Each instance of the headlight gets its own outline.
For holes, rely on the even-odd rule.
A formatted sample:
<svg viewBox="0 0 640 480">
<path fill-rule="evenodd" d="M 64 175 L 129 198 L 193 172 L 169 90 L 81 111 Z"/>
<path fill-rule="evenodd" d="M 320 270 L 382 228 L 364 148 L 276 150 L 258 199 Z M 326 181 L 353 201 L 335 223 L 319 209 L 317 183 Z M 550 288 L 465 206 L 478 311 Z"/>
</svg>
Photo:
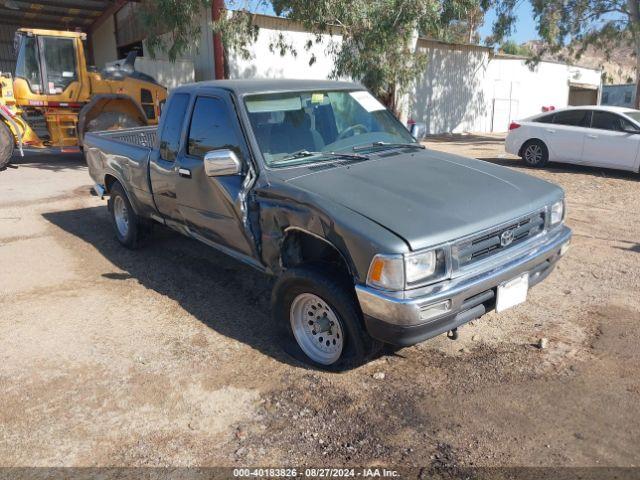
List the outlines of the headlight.
<svg viewBox="0 0 640 480">
<path fill-rule="evenodd" d="M 550 225 L 553 226 L 558 224 L 562 222 L 564 218 L 564 200 L 560 200 L 551 206 L 550 219 Z"/>
<path fill-rule="evenodd" d="M 426 283 L 433 283 L 442 279 L 447 275 L 446 254 L 445 249 L 440 248 L 432 250 L 404 255 L 376 255 L 373 260 L 369 269 L 367 280 L 368 285 L 388 290 L 402 290 L 406 288 Z"/>
</svg>

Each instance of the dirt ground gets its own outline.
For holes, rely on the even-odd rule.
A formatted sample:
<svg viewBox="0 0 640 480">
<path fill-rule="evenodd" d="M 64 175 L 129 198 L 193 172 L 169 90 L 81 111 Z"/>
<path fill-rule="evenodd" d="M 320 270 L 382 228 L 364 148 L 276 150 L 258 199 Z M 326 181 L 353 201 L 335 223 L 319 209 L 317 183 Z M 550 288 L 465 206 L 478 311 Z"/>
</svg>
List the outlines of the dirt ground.
<svg viewBox="0 0 640 480">
<path fill-rule="evenodd" d="M 455 136 L 428 139 L 428 147 L 473 156 L 556 182 L 567 190 L 568 224 L 575 230 L 572 247 L 553 275 L 531 291 L 527 303 L 499 315 L 492 313 L 462 328 L 457 342 L 440 337 L 380 358 L 363 367 L 338 375 L 309 369 L 283 352 L 269 316 L 270 279 L 195 242 L 162 229 L 142 250 L 132 252 L 121 248 L 114 238 L 104 202 L 90 195 L 90 181 L 81 156 L 28 155 L 0 175 L 0 466 L 422 466 L 430 469 L 487 466 L 640 466 L 640 177 L 635 174 L 559 165 L 533 171 L 504 153 L 500 137 Z M 548 349 L 535 346 L 540 338 L 548 338 Z"/>
</svg>

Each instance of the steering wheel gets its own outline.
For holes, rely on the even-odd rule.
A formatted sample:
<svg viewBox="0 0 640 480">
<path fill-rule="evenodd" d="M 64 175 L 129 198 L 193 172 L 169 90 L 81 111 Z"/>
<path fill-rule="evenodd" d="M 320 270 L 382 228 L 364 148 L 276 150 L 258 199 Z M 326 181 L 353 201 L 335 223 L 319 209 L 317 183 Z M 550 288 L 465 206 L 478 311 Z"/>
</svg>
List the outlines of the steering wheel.
<svg viewBox="0 0 640 480">
<path fill-rule="evenodd" d="M 357 124 L 347 128 L 338 135 L 337 140 L 341 140 L 354 135 L 356 131 L 360 131 L 362 133 L 369 133 L 369 130 L 370 131 L 368 127 L 362 124 Z"/>
</svg>

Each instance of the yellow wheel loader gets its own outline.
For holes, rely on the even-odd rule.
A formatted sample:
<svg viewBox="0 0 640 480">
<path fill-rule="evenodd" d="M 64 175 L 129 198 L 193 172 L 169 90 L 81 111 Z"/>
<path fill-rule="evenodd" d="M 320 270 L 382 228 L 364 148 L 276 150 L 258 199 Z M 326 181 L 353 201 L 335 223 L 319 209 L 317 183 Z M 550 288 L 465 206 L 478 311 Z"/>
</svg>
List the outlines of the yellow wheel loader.
<svg viewBox="0 0 640 480">
<path fill-rule="evenodd" d="M 151 77 L 134 69 L 135 54 L 131 55 L 120 65 L 99 71 L 94 67 L 87 67 L 83 43 L 87 36 L 83 33 L 21 28 L 16 32 L 15 40 L 17 55 L 15 76 L 0 72 L 0 170 L 8 164 L 15 149 L 22 153 L 24 147 L 37 148 L 57 147 L 61 148 L 81 146 L 85 132 L 157 124 L 161 108 L 167 97 L 166 89 L 160 85 Z"/>
</svg>

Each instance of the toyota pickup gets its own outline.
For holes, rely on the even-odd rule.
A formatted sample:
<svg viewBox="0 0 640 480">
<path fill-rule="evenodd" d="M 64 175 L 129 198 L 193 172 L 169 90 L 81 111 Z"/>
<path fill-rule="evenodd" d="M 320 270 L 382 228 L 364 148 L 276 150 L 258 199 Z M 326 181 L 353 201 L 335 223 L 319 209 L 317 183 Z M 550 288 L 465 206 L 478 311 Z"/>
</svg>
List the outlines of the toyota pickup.
<svg viewBox="0 0 640 480">
<path fill-rule="evenodd" d="M 106 198 L 116 237 L 124 247 L 135 248 L 156 222 L 220 250 L 276 278 L 271 297 L 273 319 L 306 361 L 321 368 L 342 369 L 365 362 L 384 345 L 409 346 L 446 332 L 455 337 L 458 327 L 495 309 L 499 313 L 525 301 L 529 289 L 547 277 L 568 247 L 572 231 L 564 224 L 565 206 L 563 190 L 556 185 L 496 164 L 428 150 L 379 102 L 361 86 L 346 82 L 287 80 L 226 80 L 185 85 L 172 91 L 158 126 L 90 133 L 84 139 L 84 152 L 98 195 Z"/>
</svg>

